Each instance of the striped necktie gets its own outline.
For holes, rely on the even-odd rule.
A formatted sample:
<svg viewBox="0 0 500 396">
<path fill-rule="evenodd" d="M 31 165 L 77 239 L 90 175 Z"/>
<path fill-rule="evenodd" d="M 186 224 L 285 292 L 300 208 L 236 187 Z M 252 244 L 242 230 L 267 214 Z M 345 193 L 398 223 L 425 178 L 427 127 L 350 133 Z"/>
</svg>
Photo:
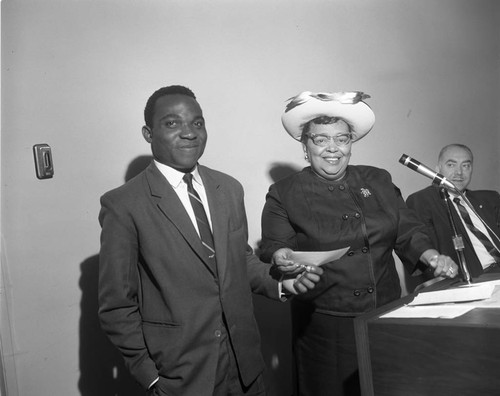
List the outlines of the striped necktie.
<svg viewBox="0 0 500 396">
<path fill-rule="evenodd" d="M 215 251 L 213 237 L 209 222 L 202 202 L 199 195 L 193 187 L 192 180 L 193 177 L 191 173 L 186 173 L 183 178 L 184 181 L 187 185 L 189 198 L 195 215 L 200 235 L 201 241 L 207 253 L 208 259 L 215 259 Z"/>
<path fill-rule="evenodd" d="M 500 254 L 496 248 L 485 234 L 474 225 L 470 216 L 466 209 L 463 205 L 458 197 L 452 199 L 457 205 L 461 216 L 468 229 L 472 232 L 485 247 L 488 252 L 495 260 L 498 264 L 500 261 Z"/>
</svg>

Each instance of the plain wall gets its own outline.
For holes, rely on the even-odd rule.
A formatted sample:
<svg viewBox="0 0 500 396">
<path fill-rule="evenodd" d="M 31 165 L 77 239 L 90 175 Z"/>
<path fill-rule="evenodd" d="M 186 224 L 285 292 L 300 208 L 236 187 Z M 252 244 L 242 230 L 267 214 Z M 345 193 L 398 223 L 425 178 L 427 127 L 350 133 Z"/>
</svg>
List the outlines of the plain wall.
<svg viewBox="0 0 500 396">
<path fill-rule="evenodd" d="M 245 189 L 251 246 L 257 247 L 260 236 L 260 216 L 268 187 L 278 175 L 306 166 L 300 145 L 285 133 L 279 120 L 287 99 L 302 91 L 360 90 L 368 93 L 377 121 L 371 133 L 354 145 L 351 163 L 371 165 L 388 169 L 405 196 L 428 185 L 430 181 L 397 163 L 403 152 L 433 167 L 440 147 L 456 141 L 470 146 L 476 157 L 472 189 L 500 189 L 499 78 L 500 3 L 496 0 L 410 0 L 152 1 L 2 1 L 2 68 L 1 215 L 2 235 L 1 258 L 1 344 L 8 396 L 99 395 L 132 395 L 134 387 L 123 368 L 120 358 L 99 330 L 96 315 L 96 287 L 100 229 L 97 221 L 100 194 L 117 186 L 141 167 L 141 158 L 151 152 L 141 135 L 144 103 L 152 92 L 163 85 L 182 84 L 193 88 L 204 111 L 209 138 L 202 164 L 227 172 L 241 181 Z M 269 367 L 268 382 L 271 395 L 291 395 L 288 306 L 256 298 L 256 312 L 262 330 L 264 354 Z M 52 147 L 55 174 L 52 179 L 38 180 L 35 175 L 32 145 L 45 142 Z"/>
</svg>

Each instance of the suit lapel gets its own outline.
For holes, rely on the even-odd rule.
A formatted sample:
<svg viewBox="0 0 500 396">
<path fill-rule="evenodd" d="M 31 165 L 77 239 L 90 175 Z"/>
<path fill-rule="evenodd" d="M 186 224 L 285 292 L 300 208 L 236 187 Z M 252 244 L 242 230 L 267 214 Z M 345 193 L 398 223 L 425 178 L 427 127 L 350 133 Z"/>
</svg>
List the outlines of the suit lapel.
<svg viewBox="0 0 500 396">
<path fill-rule="evenodd" d="M 193 249 L 214 276 L 214 270 L 206 257 L 206 253 L 202 245 L 198 234 L 181 201 L 172 187 L 153 163 L 151 163 L 146 170 L 146 175 L 152 197 L 156 202 L 159 209 L 171 223 L 172 225 L 176 227 L 189 246 Z"/>
<path fill-rule="evenodd" d="M 228 249 L 227 243 L 229 212 L 227 209 L 228 205 L 228 196 L 224 190 L 224 186 L 213 175 L 206 167 L 199 166 L 198 170 L 199 170 L 207 196 L 212 226 L 216 254 L 216 258 L 219 276 L 223 275 L 227 266 L 226 253 Z"/>
<path fill-rule="evenodd" d="M 481 197 L 476 194 L 472 191 L 467 190 L 467 197 L 480 217 L 483 219 L 487 226 L 493 230 L 497 229 L 497 226 L 495 222 L 493 214 L 489 211 L 484 208 L 485 204 Z M 492 235 L 489 236 L 495 241 L 495 237 Z"/>
<path fill-rule="evenodd" d="M 445 230 L 449 231 L 450 237 L 453 236 L 453 231 L 448 215 L 448 206 L 445 200 L 441 196 L 439 189 L 439 187 L 433 186 L 435 193 L 435 197 L 436 203 L 442 207 L 442 210 L 436 212 L 442 217 L 442 223 L 445 228 Z M 463 242 L 467 249 L 472 249 L 468 236 L 467 232 L 457 211 L 453 203 L 452 203 L 450 209 L 454 224 L 456 228 L 457 234 L 462 235 Z M 452 197 L 449 198 L 452 200 Z"/>
<path fill-rule="evenodd" d="M 472 191 L 467 190 L 466 196 L 467 198 L 473 206 L 476 211 L 481 217 L 490 227 L 495 226 L 495 225 L 490 223 L 490 217 L 483 207 L 483 203 L 479 197 Z"/>
<path fill-rule="evenodd" d="M 435 199 L 437 203 L 443 209 L 437 213 L 441 213 L 443 218 L 444 223 L 451 229 L 451 226 L 449 221 L 448 212 L 448 206 L 445 200 L 441 197 L 440 188 L 436 186 L 432 186 L 432 187 L 435 192 Z M 453 219 L 456 224 L 457 227 L 461 227 L 461 221 L 454 207 L 452 206 L 451 210 Z M 450 200 L 452 200 L 452 197 L 450 197 Z"/>
</svg>

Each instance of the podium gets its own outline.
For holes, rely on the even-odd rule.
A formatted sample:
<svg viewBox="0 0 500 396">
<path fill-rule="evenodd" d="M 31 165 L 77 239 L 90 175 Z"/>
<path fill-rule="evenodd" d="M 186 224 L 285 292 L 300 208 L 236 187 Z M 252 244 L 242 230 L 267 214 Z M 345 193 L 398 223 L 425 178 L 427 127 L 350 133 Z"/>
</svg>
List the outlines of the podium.
<svg viewBox="0 0 500 396">
<path fill-rule="evenodd" d="M 500 308 L 476 308 L 461 316 L 451 319 L 415 318 L 380 318 L 380 316 L 414 299 L 412 294 L 371 312 L 358 317 L 354 321 L 362 396 L 471 396 L 500 395 Z M 447 289 L 458 282 L 452 279 L 444 279 L 419 292 Z M 484 274 L 473 280 L 476 282 L 500 279 L 500 274 Z"/>
</svg>

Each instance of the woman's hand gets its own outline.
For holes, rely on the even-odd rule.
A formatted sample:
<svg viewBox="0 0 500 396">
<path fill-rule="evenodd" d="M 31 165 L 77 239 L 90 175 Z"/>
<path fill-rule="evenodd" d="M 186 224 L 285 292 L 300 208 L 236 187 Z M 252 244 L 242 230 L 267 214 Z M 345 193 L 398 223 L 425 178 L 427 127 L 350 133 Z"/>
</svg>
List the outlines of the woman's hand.
<svg viewBox="0 0 500 396">
<path fill-rule="evenodd" d="M 434 269 L 434 276 L 436 277 L 440 276 L 448 278 L 455 278 L 458 274 L 458 267 L 456 263 L 448 256 L 439 254 L 439 252 L 433 249 L 428 249 L 430 250 L 425 251 L 419 259 Z"/>
<path fill-rule="evenodd" d="M 286 280 L 283 281 L 283 287 L 293 294 L 300 294 L 305 293 L 313 289 L 319 281 L 323 272 L 323 268 L 313 265 L 305 266 L 301 274 L 292 279 Z M 293 281 L 290 284 L 289 281 Z"/>
</svg>

